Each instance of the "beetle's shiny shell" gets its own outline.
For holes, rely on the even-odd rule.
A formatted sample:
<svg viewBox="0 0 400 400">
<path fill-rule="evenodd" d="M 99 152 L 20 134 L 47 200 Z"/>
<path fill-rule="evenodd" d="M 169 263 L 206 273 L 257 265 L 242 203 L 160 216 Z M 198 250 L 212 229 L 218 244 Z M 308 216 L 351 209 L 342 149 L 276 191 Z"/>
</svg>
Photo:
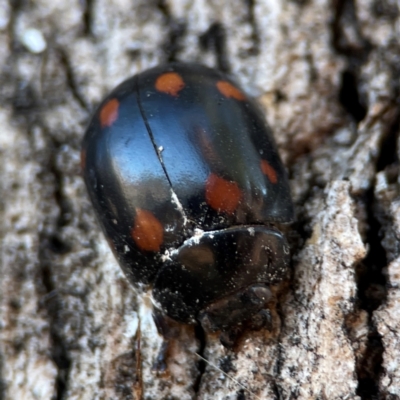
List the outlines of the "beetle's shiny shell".
<svg viewBox="0 0 400 400">
<path fill-rule="evenodd" d="M 271 226 L 277 222 L 287 223 L 293 220 L 293 208 L 286 175 L 270 130 L 257 107 L 234 82 L 220 72 L 195 64 L 175 63 L 154 68 L 133 77 L 122 83 L 107 96 L 93 116 L 84 138 L 82 150 L 82 166 L 88 191 L 107 239 L 125 273 L 133 284 L 152 284 L 161 307 L 174 318 L 187 322 L 195 317 L 198 310 L 216 299 L 253 282 L 273 283 L 280 280 L 287 272 L 287 255 L 283 255 L 286 243 L 282 235 Z M 273 264 L 270 260 L 251 268 L 255 256 L 266 258 L 265 247 L 275 254 Z M 207 232 L 204 236 L 195 237 L 196 229 Z M 188 306 L 188 311 L 170 311 Z M 244 275 L 240 272 L 241 267 L 247 271 Z M 258 240 L 252 241 L 251 234 Z"/>
</svg>

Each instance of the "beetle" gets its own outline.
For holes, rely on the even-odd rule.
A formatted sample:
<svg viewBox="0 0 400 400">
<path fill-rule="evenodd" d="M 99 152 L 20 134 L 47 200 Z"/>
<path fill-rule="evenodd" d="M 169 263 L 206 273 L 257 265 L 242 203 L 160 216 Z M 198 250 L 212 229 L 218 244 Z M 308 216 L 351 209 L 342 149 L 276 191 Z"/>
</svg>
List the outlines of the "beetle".
<svg viewBox="0 0 400 400">
<path fill-rule="evenodd" d="M 184 324 L 200 323 L 207 332 L 222 332 L 221 339 L 228 347 L 230 334 L 249 324 L 265 319 L 265 312 L 272 297 L 271 287 L 287 277 L 290 257 L 288 244 L 279 226 L 292 222 L 294 212 L 286 173 L 278 153 L 272 133 L 258 107 L 231 78 L 219 71 L 198 64 L 173 63 L 153 68 L 134 76 L 117 86 L 102 102 L 92 117 L 83 140 L 81 159 L 84 178 L 89 195 L 108 243 L 126 276 L 133 286 L 144 289 L 151 288 L 157 314 Z"/>
</svg>

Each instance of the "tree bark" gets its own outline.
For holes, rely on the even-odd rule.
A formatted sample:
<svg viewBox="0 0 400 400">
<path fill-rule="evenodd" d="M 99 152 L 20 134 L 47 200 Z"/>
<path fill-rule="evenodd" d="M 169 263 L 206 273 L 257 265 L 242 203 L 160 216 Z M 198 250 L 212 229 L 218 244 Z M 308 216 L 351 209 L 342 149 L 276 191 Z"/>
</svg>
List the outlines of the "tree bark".
<svg viewBox="0 0 400 400">
<path fill-rule="evenodd" d="M 1 257 L 0 399 L 356 399 L 400 399 L 400 240 L 399 149 L 400 4 L 394 0 L 209 0 L 160 0 L 12 1 L 0 0 L 0 124 Z M 221 347 L 217 336 L 203 337 L 191 327 L 182 326 L 169 358 L 167 375 L 157 376 L 150 370 L 161 343 L 151 318 L 150 297 L 138 295 L 128 284 L 111 253 L 95 219 L 80 172 L 80 143 L 92 110 L 109 90 L 126 78 L 149 67 L 173 60 L 200 62 L 230 72 L 263 107 L 289 173 L 297 219 L 289 233 L 293 259 L 293 274 L 280 294 L 273 315 L 273 330 L 247 333 L 234 352 Z"/>
</svg>

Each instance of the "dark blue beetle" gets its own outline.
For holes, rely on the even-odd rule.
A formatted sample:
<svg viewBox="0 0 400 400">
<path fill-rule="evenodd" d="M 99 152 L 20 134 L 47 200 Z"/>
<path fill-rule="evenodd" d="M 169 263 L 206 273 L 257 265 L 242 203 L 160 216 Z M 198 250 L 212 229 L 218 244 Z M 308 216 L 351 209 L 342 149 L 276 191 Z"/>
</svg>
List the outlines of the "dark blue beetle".
<svg viewBox="0 0 400 400">
<path fill-rule="evenodd" d="M 287 277 L 289 261 L 288 244 L 277 226 L 293 221 L 293 208 L 286 174 L 271 133 L 257 107 L 227 76 L 215 70 L 194 64 L 175 63 L 154 68 L 128 79 L 107 96 L 94 115 L 87 130 L 82 147 L 82 167 L 89 194 L 108 242 L 130 282 L 136 287 L 149 286 L 160 313 L 180 322 L 191 323 L 200 322 L 206 330 L 229 332 L 254 321 L 259 321 L 272 296 L 270 287 Z"/>
</svg>

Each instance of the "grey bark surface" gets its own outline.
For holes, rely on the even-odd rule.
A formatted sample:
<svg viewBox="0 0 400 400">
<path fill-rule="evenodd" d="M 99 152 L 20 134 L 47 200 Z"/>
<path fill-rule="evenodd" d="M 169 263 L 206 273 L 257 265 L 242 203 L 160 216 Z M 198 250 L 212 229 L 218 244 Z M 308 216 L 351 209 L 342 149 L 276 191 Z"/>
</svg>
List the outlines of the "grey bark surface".
<svg viewBox="0 0 400 400">
<path fill-rule="evenodd" d="M 394 0 L 209 0 L 160 0 L 12 1 L 0 0 L 0 200 L 1 269 L 0 292 L 0 399 L 278 399 L 400 399 L 400 206 L 399 147 L 400 3 Z M 98 226 L 80 174 L 80 142 L 92 110 L 109 90 L 132 74 L 171 59 L 197 62 L 229 70 L 250 95 L 256 97 L 265 111 L 289 174 L 297 218 L 289 234 L 293 257 L 293 275 L 278 296 L 271 331 L 247 332 L 235 351 L 223 349 L 216 336 L 206 337 L 203 346 L 191 327 L 185 327 L 173 345 L 166 376 L 157 376 L 150 370 L 161 343 L 151 318 L 150 297 L 136 294 L 119 269 Z"/>
</svg>

